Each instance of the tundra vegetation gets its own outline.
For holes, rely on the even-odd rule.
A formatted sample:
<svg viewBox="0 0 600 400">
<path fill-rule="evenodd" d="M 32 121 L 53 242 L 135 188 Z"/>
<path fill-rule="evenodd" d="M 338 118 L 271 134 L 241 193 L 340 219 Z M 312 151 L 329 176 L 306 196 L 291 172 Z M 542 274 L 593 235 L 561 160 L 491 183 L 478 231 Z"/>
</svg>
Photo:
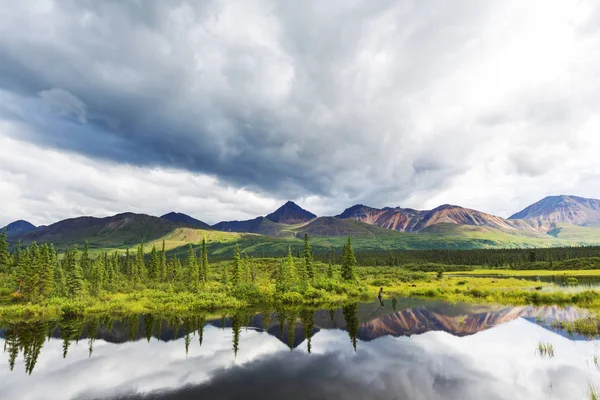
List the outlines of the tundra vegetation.
<svg viewBox="0 0 600 400">
<path fill-rule="evenodd" d="M 454 302 L 468 302 L 514 304 L 572 304 L 600 312 L 600 292 L 593 290 L 561 290 L 551 283 L 519 279 L 518 274 L 566 273 L 570 271 L 600 276 L 600 272 L 588 268 L 598 265 L 598 248 L 547 249 L 539 250 L 483 250 L 446 252 L 445 258 L 454 263 L 414 262 L 416 257 L 423 257 L 424 251 L 404 257 L 411 262 L 399 265 L 395 256 L 390 256 L 388 265 L 363 263 L 370 258 L 357 256 L 354 250 L 352 238 L 348 238 L 340 255 L 333 254 L 326 261 L 313 255 L 309 238 L 305 235 L 302 250 L 293 251 L 290 247 L 283 257 L 256 258 L 247 256 L 237 245 L 231 259 L 210 262 L 206 238 L 196 246 L 188 245 L 185 257 L 169 256 L 164 245 L 147 249 L 143 243 L 123 253 L 101 253 L 91 258 L 88 246 L 70 248 L 60 253 L 49 243 L 18 246 L 10 251 L 3 232 L 0 236 L 0 319 L 7 321 L 45 319 L 108 314 L 112 316 L 150 313 L 181 316 L 194 313 L 228 309 L 233 310 L 251 307 L 340 306 L 374 298 L 382 286 L 384 295 L 393 297 L 410 296 L 436 298 Z M 562 324 L 564 329 L 594 335 L 600 333 L 600 322 L 597 317 L 589 317 L 584 320 Z M 478 276 L 473 260 L 479 260 L 491 271 L 500 275 L 504 273 L 517 276 L 499 279 L 494 277 Z M 524 260 L 516 264 L 498 264 L 499 269 L 489 269 L 490 265 L 483 260 Z M 540 262 L 562 266 L 562 273 L 550 267 L 547 271 L 539 270 Z M 438 251 L 428 252 L 430 260 L 437 260 Z M 461 276 L 465 271 L 472 276 Z"/>
</svg>

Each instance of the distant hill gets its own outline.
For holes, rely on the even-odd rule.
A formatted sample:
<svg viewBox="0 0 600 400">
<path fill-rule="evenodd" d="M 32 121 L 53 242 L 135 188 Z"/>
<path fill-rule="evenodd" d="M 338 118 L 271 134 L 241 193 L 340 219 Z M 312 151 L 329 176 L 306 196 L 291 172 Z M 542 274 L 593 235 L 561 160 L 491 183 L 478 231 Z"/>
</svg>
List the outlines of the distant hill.
<svg viewBox="0 0 600 400">
<path fill-rule="evenodd" d="M 511 216 L 509 220 L 520 219 L 531 219 L 541 221 L 556 223 L 562 223 L 574 225 L 585 226 L 589 225 L 596 226 L 600 226 L 600 200 L 584 198 L 575 196 L 561 195 L 559 196 L 549 196 L 529 206 L 523 210 Z"/>
<path fill-rule="evenodd" d="M 1 232 L 6 227 L 6 232 L 7 236 L 12 236 L 21 234 L 33 231 L 39 228 L 27 221 L 23 220 L 17 220 L 0 229 Z"/>
<path fill-rule="evenodd" d="M 10 241 L 15 244 L 18 239 L 26 245 L 34 241 L 41 243 L 47 242 L 52 243 L 58 248 L 76 245 L 82 246 L 87 239 L 91 248 L 122 248 L 136 245 L 143 241 L 147 242 L 157 239 L 184 225 L 160 218 L 143 214 L 124 213 L 104 218 L 88 217 L 82 217 L 67 219 L 30 232 L 11 236 Z"/>
<path fill-rule="evenodd" d="M 224 232 L 254 233 L 274 237 L 281 236 L 282 232 L 286 230 L 287 226 L 273 222 L 265 217 L 258 217 L 254 219 L 242 221 L 226 221 L 218 223 L 212 226 L 213 229 Z"/>
<path fill-rule="evenodd" d="M 287 224 L 296 224 L 306 222 L 316 218 L 316 215 L 302 208 L 293 202 L 289 201 L 272 213 L 267 215 L 266 218 L 271 221 L 276 223 Z"/>
<path fill-rule="evenodd" d="M 342 219 L 355 219 L 373 225 L 404 232 L 418 232 L 430 226 L 442 223 L 447 223 L 461 225 L 483 226 L 506 230 L 512 230 L 517 229 L 512 223 L 500 217 L 474 210 L 452 205 L 443 205 L 431 210 L 422 210 L 407 209 L 398 207 L 394 208 L 387 207 L 382 209 L 373 208 L 362 205 L 356 205 L 347 209 L 336 217 Z"/>
<path fill-rule="evenodd" d="M 160 218 L 168 220 L 172 222 L 185 224 L 190 227 L 201 229 L 211 229 L 210 225 L 204 222 L 194 218 L 184 213 L 171 212 L 161 216 Z"/>
</svg>

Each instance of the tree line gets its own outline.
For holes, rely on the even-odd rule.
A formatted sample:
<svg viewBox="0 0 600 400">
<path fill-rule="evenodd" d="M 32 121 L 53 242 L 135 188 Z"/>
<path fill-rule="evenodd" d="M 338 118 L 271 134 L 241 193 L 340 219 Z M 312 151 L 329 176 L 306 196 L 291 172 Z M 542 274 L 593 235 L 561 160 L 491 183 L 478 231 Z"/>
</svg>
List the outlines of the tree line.
<svg viewBox="0 0 600 400">
<path fill-rule="evenodd" d="M 8 274 L 15 290 L 12 295 L 15 300 L 38 302 L 51 297 L 76 298 L 87 294 L 97 296 L 104 292 L 113 292 L 171 285 L 178 290 L 198 291 L 211 281 L 219 282 L 226 288 L 236 289 L 254 285 L 257 280 L 257 273 L 253 259 L 241 253 L 239 246 L 235 247 L 233 259 L 228 262 L 221 262 L 220 270 L 213 269 L 209 263 L 206 238 L 202 240 L 199 251 L 188 245 L 187 258 L 181 259 L 176 256 L 168 258 L 164 240 L 159 250 L 154 245 L 147 255 L 144 242 L 133 251 L 126 250 L 125 254 L 105 252 L 95 258 L 91 257 L 87 241 L 82 250 L 75 246 L 59 254 L 53 245 L 45 243 L 40 245 L 34 242 L 26 247 L 17 246 L 13 252 L 9 252 L 5 232 L 0 235 L 0 271 Z M 267 275 L 267 279 L 274 280 L 278 292 L 304 291 L 314 283 L 316 278 L 356 282 L 354 269 L 357 263 L 350 236 L 344 248 L 339 277 L 330 259 L 326 270 L 316 270 L 308 235 L 304 236 L 303 253 L 299 260 L 294 258 L 290 248 L 287 256 L 279 261 L 275 271 Z"/>
</svg>

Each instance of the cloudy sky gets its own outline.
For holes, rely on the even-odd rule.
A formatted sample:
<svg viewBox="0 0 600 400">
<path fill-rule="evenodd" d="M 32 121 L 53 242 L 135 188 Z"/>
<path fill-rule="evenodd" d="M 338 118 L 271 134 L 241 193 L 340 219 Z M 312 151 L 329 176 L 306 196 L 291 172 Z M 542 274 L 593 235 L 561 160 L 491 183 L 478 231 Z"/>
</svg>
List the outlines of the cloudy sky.
<svg viewBox="0 0 600 400">
<path fill-rule="evenodd" d="M 448 202 L 506 216 L 549 194 L 571 194 L 600 198 L 600 3 L 593 1 L 468 1 L 366 0 L 312 1 L 98 1 L 3 0 L 0 9 L 0 224 L 21 218 L 40 225 L 79 215 L 105 216 L 126 210 L 158 215 L 175 209 L 211 223 L 264 215 L 290 198 L 319 215 L 333 215 L 354 203 L 429 208 Z"/>
</svg>

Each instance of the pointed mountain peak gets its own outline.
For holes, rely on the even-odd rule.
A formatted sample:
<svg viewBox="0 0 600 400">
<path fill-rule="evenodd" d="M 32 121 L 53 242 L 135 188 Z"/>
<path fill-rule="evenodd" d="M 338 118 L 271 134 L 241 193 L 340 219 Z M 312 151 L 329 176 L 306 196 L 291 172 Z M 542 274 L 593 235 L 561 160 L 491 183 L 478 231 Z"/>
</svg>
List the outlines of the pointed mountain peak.
<svg viewBox="0 0 600 400">
<path fill-rule="evenodd" d="M 302 208 L 293 202 L 289 201 L 272 213 L 266 216 L 267 219 L 273 222 L 285 224 L 295 224 L 309 221 L 317 217 L 316 215 Z"/>
<path fill-rule="evenodd" d="M 513 215 L 508 219 L 540 219 L 555 222 L 577 225 L 600 225 L 600 200 L 580 197 L 571 195 L 557 195 L 555 196 L 548 196 Z"/>
</svg>

